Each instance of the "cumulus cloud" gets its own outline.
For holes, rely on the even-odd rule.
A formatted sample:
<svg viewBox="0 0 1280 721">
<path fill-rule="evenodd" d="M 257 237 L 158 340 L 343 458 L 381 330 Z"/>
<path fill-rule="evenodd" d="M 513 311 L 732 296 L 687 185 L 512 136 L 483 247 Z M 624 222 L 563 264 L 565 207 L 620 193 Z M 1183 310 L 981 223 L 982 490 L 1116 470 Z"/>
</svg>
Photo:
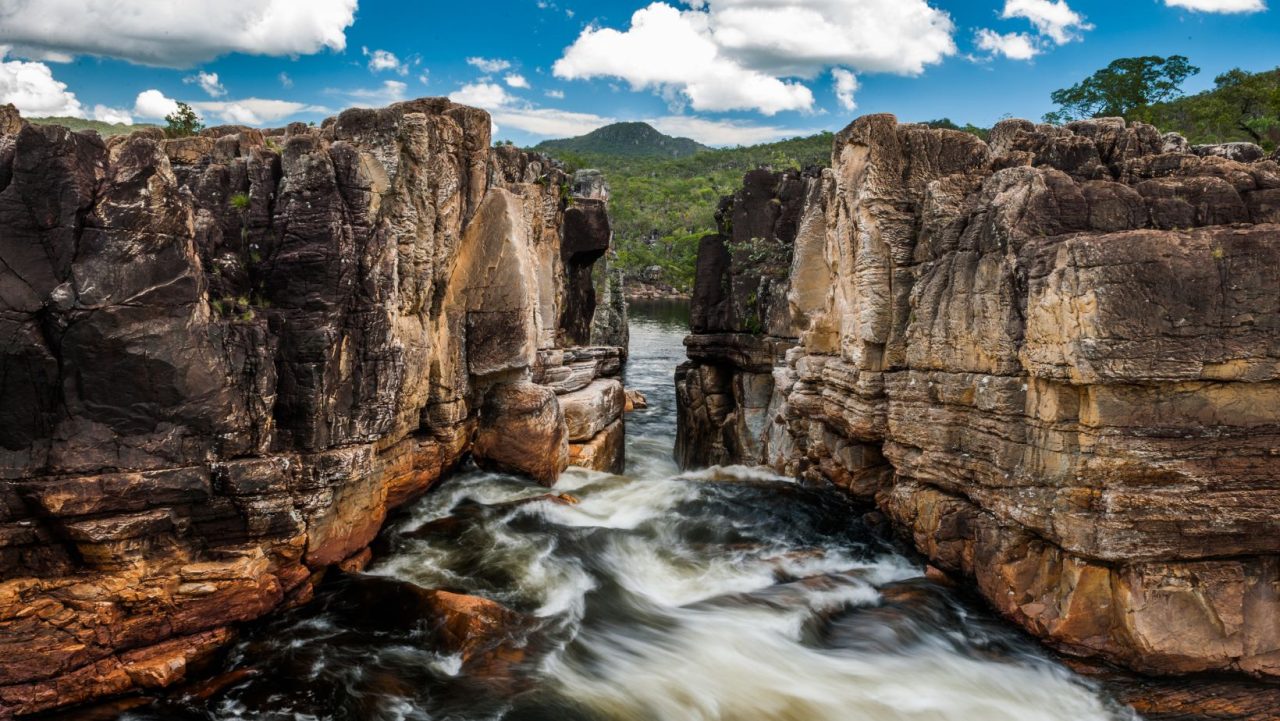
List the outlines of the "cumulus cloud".
<svg viewBox="0 0 1280 721">
<path fill-rule="evenodd" d="M 278 79 L 283 88 L 293 88 L 294 82 L 291 77 L 286 72 L 282 72 L 278 75 Z"/>
<path fill-rule="evenodd" d="M 22 114 L 30 117 L 55 116 L 84 117 L 84 110 L 74 93 L 69 91 L 66 84 L 55 79 L 49 67 L 45 63 L 14 60 L 6 60 L 6 48 L 0 45 L 0 103 L 10 103 L 16 106 Z"/>
<path fill-rule="evenodd" d="M 500 84 L 489 82 L 478 82 L 464 85 L 449 95 L 449 99 L 457 103 L 489 110 L 506 106 L 516 100 Z"/>
<path fill-rule="evenodd" d="M 133 113 L 144 118 L 155 119 L 160 119 L 175 112 L 178 108 L 177 101 L 166 96 L 160 91 L 156 89 L 151 89 L 140 92 L 136 99 Z"/>
<path fill-rule="evenodd" d="M 363 55 L 369 58 L 368 67 L 371 72 L 391 71 L 403 76 L 408 74 L 409 70 L 408 65 L 400 60 L 393 52 L 377 49 L 370 51 L 366 46 L 362 50 Z"/>
<path fill-rule="evenodd" d="M 1001 55 L 1012 60 L 1029 60 L 1040 54 L 1041 50 L 1033 37 L 1026 33 L 1012 33 L 1002 34 L 989 29 L 982 29 L 977 32 L 976 43 L 978 48 L 993 55 Z"/>
<path fill-rule="evenodd" d="M 400 101 L 405 99 L 408 86 L 405 82 L 394 80 L 387 80 L 375 88 L 365 88 L 347 91 L 328 91 L 356 101 L 358 106 L 369 107 L 383 105 Z"/>
<path fill-rule="evenodd" d="M 217 98 L 226 95 L 225 87 L 221 84 L 217 73 L 210 73 L 202 71 L 193 76 L 188 76 L 182 81 L 187 84 L 197 84 L 211 97 Z"/>
<path fill-rule="evenodd" d="M 95 120 L 110 123 L 115 123 L 129 125 L 133 125 L 133 118 L 129 111 L 125 109 L 112 108 L 104 105 L 99 104 L 94 106 L 92 115 Z"/>
<path fill-rule="evenodd" d="M 530 85 L 526 78 L 522 75 L 517 73 L 512 73 L 505 76 L 504 80 L 509 87 L 523 89 L 528 89 Z"/>
<path fill-rule="evenodd" d="M 1029 20 L 1040 34 L 1047 37 L 1057 44 L 1062 45 L 1082 37 L 1082 33 L 1093 29 L 1093 25 L 1087 23 L 1084 17 L 1070 8 L 1066 0 L 1007 0 L 1001 18 L 1008 19 L 1021 18 Z"/>
<path fill-rule="evenodd" d="M 810 109 L 814 101 L 811 91 L 801 83 L 785 81 L 765 73 L 748 69 L 723 53 L 713 38 L 709 14 L 699 11 L 680 11 L 664 3 L 656 3 L 633 14 L 630 28 L 624 32 L 606 28 L 588 28 L 553 66 L 554 75 L 567 79 L 617 77 L 627 81 L 633 90 L 656 90 L 672 101 L 679 92 L 696 110 L 715 111 L 754 109 L 771 115 L 781 111 Z"/>
<path fill-rule="evenodd" d="M 252 126 L 275 122 L 305 112 L 328 112 L 325 107 L 284 100 L 257 98 L 246 98 L 233 101 L 211 102 L 194 102 L 190 105 L 200 113 L 202 117 L 211 117 L 227 123 Z"/>
<path fill-rule="evenodd" d="M 1165 0 L 1166 6 L 1183 8 L 1192 11 L 1214 13 L 1250 13 L 1264 11 L 1268 8 L 1263 0 Z"/>
<path fill-rule="evenodd" d="M 860 86 L 857 77 L 853 72 L 843 68 L 834 68 L 832 72 L 837 99 L 843 109 L 847 111 L 854 111 L 857 106 L 855 95 Z"/>
<path fill-rule="evenodd" d="M 812 79 L 828 67 L 840 66 L 860 72 L 885 72 L 913 75 L 955 53 L 952 18 L 923 0 L 686 0 L 690 9 L 682 10 L 666 2 L 655 2 L 635 13 L 627 30 L 589 26 L 554 65 L 554 75 L 566 79 L 621 78 L 635 90 L 654 90 L 676 106 L 685 101 L 698 111 L 756 110 L 768 115 L 790 110 L 810 110 L 814 103 L 813 93 L 799 79 Z"/>
<path fill-rule="evenodd" d="M 32 57 L 91 55 L 120 58 L 142 64 L 184 68 L 232 52 L 260 55 L 307 55 L 329 48 L 338 52 L 346 48 L 345 30 L 354 22 L 357 0 L 262 0 L 250 3 L 229 3 L 215 0 L 0 0 L 0 42 L 12 44 L 20 55 Z"/>
<path fill-rule="evenodd" d="M 562 91 L 553 89 L 545 92 L 546 97 L 553 99 L 560 100 L 565 99 L 565 93 Z"/>
<path fill-rule="evenodd" d="M 492 59 L 481 57 L 470 57 L 465 60 L 470 65 L 475 67 L 485 73 L 498 73 L 510 69 L 512 66 L 510 62 L 502 59 Z"/>
</svg>

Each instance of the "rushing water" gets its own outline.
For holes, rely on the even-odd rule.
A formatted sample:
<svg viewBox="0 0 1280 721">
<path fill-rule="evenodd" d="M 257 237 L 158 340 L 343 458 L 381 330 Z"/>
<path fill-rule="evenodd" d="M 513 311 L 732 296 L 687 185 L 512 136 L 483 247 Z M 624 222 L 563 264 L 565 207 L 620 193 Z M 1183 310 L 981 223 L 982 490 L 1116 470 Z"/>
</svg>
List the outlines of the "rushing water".
<svg viewBox="0 0 1280 721">
<path fill-rule="evenodd" d="M 384 552 L 366 573 L 329 584 L 313 603 L 260 626 L 234 649 L 228 662 L 234 682 L 203 700 L 175 698 L 125 715 L 134 721 L 166 719 L 352 720 L 446 719 L 687 721 L 1052 720 L 1130 719 L 1133 715 L 1107 702 L 1096 688 L 1049 659 L 1036 645 L 993 619 L 980 606 L 923 577 L 922 563 L 862 520 L 865 512 L 840 494 L 741 468 L 681 474 L 670 460 L 675 430 L 672 372 L 682 356 L 688 312 L 680 306 L 634 307 L 627 384 L 646 393 L 651 406 L 628 417 L 628 474 L 617 476 L 571 470 L 555 490 L 576 496 L 576 506 L 534 499 L 547 491 L 515 477 L 474 472 L 449 480 L 393 523 L 383 537 Z M 401 592 L 406 583 L 492 598 L 530 617 L 515 633 L 514 650 L 476 663 L 439 651 L 430 627 Z"/>
</svg>

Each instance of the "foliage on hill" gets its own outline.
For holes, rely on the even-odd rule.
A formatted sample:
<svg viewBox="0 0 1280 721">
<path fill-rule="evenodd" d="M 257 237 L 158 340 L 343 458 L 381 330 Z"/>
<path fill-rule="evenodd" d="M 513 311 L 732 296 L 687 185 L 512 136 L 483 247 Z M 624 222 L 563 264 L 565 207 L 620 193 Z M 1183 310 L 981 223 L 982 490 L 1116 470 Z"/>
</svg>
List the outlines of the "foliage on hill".
<svg viewBox="0 0 1280 721">
<path fill-rule="evenodd" d="M 1269 151 L 1280 147 L 1280 68 L 1256 73 L 1235 69 L 1216 77 L 1214 89 L 1168 102 L 1155 104 L 1137 117 L 1164 130 L 1179 132 L 1196 144 L 1241 141 L 1257 143 Z"/>
<path fill-rule="evenodd" d="M 148 124 L 140 124 L 128 125 L 121 123 L 109 123 L 101 121 L 70 117 L 35 117 L 23 119 L 34 124 L 43 125 L 59 125 L 64 126 L 74 131 L 93 130 L 103 137 L 128 134 L 142 128 L 156 127 Z"/>
<path fill-rule="evenodd" d="M 1190 96 L 1182 96 L 1180 86 L 1189 77 L 1199 72 L 1184 56 L 1121 58 L 1073 87 L 1056 91 L 1051 96 L 1061 109 L 1045 116 L 1045 121 L 1058 123 L 1085 117 L 1121 116 L 1128 120 L 1148 122 L 1163 130 L 1181 133 L 1196 145 L 1240 141 L 1256 143 L 1271 151 L 1280 145 L 1280 68 L 1256 73 L 1235 69 L 1217 76 L 1214 89 Z"/>
<path fill-rule="evenodd" d="M 833 141 L 831 132 L 756 146 L 706 151 L 676 159 L 628 156 L 611 153 L 586 153 L 567 151 L 542 151 L 564 162 L 571 168 L 597 168 L 603 171 L 612 189 L 611 214 L 614 225 L 618 264 L 630 278 L 644 278 L 655 265 L 661 269 L 657 278 L 649 278 L 685 291 L 691 288 L 695 269 L 698 241 L 702 236 L 715 232 L 714 213 L 721 197 L 736 192 L 745 173 L 763 166 L 777 170 L 829 165 Z"/>
<path fill-rule="evenodd" d="M 627 122 L 608 125 L 578 138 L 545 141 L 533 149 L 539 152 L 552 154 L 568 152 L 583 154 L 606 154 L 610 156 L 680 158 L 711 150 L 691 139 L 671 137 L 642 122 Z"/>
</svg>

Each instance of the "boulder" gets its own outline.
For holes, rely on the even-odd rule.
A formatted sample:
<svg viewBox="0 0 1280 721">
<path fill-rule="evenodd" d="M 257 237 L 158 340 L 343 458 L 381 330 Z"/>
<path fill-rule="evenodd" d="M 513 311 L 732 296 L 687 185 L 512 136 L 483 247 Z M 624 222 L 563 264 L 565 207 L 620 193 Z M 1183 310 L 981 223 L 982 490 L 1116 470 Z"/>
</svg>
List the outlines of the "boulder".
<svg viewBox="0 0 1280 721">
<path fill-rule="evenodd" d="M 554 390 L 528 382 L 496 384 L 485 396 L 480 412 L 480 428 L 471 451 L 481 467 L 526 475 L 547 486 L 553 485 L 568 464 L 569 431 L 566 425 L 566 418 Z"/>
<path fill-rule="evenodd" d="M 625 394 L 621 382 L 613 379 L 600 379 L 582 389 L 560 396 L 559 403 L 562 408 L 570 442 L 580 442 L 590 440 L 610 425 L 621 418 L 625 404 Z"/>
</svg>

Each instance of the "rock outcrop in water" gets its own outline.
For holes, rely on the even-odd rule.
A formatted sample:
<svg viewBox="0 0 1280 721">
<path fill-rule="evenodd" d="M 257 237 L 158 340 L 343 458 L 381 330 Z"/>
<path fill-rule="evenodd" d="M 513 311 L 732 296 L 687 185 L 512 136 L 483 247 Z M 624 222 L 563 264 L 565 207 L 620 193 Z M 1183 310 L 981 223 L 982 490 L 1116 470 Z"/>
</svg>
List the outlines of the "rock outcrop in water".
<svg viewBox="0 0 1280 721">
<path fill-rule="evenodd" d="M 621 465 L 621 347 L 590 347 L 596 302 L 593 269 L 611 241 L 603 198 L 573 198 L 569 178 L 543 157 L 491 146 L 488 114 L 437 99 L 346 112 L 315 129 L 297 123 L 280 132 L 218 127 L 195 137 L 167 141 L 155 130 L 112 139 L 24 123 L 10 107 L 0 108 L 0 523 L 0 714 L 25 713 L 128 690 L 169 685 L 231 638 L 235 624 L 306 599 L 324 568 L 362 555 L 391 509 L 422 493 L 471 452 L 479 463 L 552 482 L 572 459 L 605 470 Z"/>
<path fill-rule="evenodd" d="M 679 371 L 681 463 L 690 466 L 754 460 L 800 478 L 833 482 L 877 503 L 938 567 L 973 578 L 982 594 L 1006 616 L 1065 652 L 1106 658 L 1144 672 L 1238 671 L 1269 678 L 1280 676 L 1280 165 L 1249 148 L 1189 148 L 1181 137 L 1117 120 L 1084 121 L 1060 128 L 1010 120 L 995 127 L 990 144 L 963 133 L 899 124 L 889 115 L 860 118 L 836 137 L 832 169 L 816 174 L 754 172 L 721 210 L 721 233 L 702 241 L 687 363 Z"/>
</svg>

